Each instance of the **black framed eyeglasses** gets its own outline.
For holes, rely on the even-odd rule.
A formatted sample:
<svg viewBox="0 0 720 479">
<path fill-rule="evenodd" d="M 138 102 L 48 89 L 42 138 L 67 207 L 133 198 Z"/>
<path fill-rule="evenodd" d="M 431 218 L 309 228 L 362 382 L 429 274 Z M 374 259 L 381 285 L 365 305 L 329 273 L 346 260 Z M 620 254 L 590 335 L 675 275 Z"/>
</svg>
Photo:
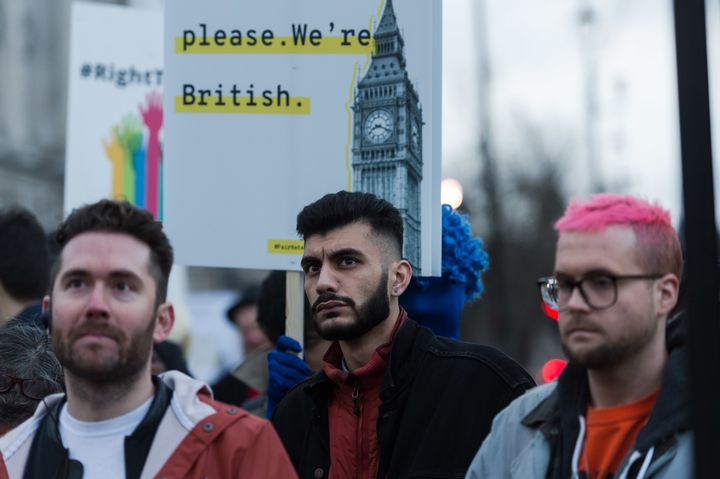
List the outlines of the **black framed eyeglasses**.
<svg viewBox="0 0 720 479">
<path fill-rule="evenodd" d="M 542 300 L 547 306 L 558 311 L 565 311 L 574 289 L 577 287 L 583 299 L 592 309 L 599 310 L 609 308 L 617 302 L 618 295 L 617 282 L 627 280 L 654 280 L 664 276 L 660 274 L 614 275 L 604 273 L 600 274 L 590 274 L 576 281 L 563 277 L 540 277 L 537 282 Z"/>
<path fill-rule="evenodd" d="M 0 373 L 0 394 L 6 393 L 12 390 L 16 383 L 19 386 L 21 393 L 29 399 L 37 400 L 41 400 L 50 393 L 54 391 L 52 383 L 44 379 L 36 378 L 21 378 L 6 374 Z"/>
</svg>

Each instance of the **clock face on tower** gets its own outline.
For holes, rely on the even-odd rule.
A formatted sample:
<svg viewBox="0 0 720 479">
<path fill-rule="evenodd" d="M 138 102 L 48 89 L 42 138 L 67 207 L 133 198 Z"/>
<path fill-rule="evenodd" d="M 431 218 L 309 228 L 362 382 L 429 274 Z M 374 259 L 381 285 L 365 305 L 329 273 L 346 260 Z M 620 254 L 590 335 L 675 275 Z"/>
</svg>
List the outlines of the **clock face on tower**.
<svg viewBox="0 0 720 479">
<path fill-rule="evenodd" d="M 391 135 L 394 128 L 394 124 L 392 116 L 389 111 L 382 109 L 377 109 L 370 114 L 365 121 L 364 130 L 365 137 L 371 142 L 377 144 L 385 142 Z"/>
</svg>

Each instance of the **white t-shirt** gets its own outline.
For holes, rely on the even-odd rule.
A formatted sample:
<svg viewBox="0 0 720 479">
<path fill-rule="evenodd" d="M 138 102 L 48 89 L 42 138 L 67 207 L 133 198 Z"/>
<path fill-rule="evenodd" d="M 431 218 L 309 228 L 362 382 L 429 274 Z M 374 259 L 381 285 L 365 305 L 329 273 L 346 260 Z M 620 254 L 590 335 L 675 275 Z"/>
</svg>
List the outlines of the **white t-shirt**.
<svg viewBox="0 0 720 479">
<path fill-rule="evenodd" d="M 150 408 L 152 397 L 134 410 L 121 416 L 107 420 L 90 422 L 77 420 L 68 413 L 66 403 L 62 408 L 59 419 L 60 425 L 60 432 L 63 444 L 69 451 L 69 457 L 82 463 L 84 470 L 84 479 L 125 479 L 125 467 L 124 444 L 125 437 L 131 435 Z"/>
</svg>

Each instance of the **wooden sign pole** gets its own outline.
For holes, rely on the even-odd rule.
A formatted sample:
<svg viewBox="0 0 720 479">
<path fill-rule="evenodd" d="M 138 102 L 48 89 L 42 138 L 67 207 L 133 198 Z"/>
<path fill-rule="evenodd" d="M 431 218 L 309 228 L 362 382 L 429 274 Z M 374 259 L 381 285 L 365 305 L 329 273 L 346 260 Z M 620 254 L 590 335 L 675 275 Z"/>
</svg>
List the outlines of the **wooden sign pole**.
<svg viewBox="0 0 720 479">
<path fill-rule="evenodd" d="M 303 273 L 289 270 L 286 274 L 286 322 L 285 335 L 297 340 L 303 347 L 304 331 L 304 296 Z"/>
</svg>

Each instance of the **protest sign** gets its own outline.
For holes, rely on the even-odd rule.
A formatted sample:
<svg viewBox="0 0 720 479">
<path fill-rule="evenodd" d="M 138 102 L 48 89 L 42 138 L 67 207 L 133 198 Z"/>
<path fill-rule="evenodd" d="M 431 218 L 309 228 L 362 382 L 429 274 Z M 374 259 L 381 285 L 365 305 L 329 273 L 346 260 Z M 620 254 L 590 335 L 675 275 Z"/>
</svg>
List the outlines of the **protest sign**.
<svg viewBox="0 0 720 479">
<path fill-rule="evenodd" d="M 165 4 L 165 159 L 165 223 L 175 246 L 178 261 L 185 264 L 270 269 L 298 270 L 303 245 L 295 232 L 295 217 L 301 208 L 324 194 L 341 190 L 370 191 L 395 203 L 405 219 L 405 255 L 422 275 L 440 274 L 440 202 L 441 4 L 436 0 L 316 0 L 305 2 L 274 0 L 255 2 L 174 0 Z"/>
<path fill-rule="evenodd" d="M 161 147 L 163 114 L 162 110 L 163 58 L 162 13 L 115 6 L 74 3 L 72 7 L 65 184 L 64 208 L 66 213 L 75 207 L 104 198 L 126 199 L 149 210 L 158 218 L 162 218 L 162 156 Z"/>
</svg>

